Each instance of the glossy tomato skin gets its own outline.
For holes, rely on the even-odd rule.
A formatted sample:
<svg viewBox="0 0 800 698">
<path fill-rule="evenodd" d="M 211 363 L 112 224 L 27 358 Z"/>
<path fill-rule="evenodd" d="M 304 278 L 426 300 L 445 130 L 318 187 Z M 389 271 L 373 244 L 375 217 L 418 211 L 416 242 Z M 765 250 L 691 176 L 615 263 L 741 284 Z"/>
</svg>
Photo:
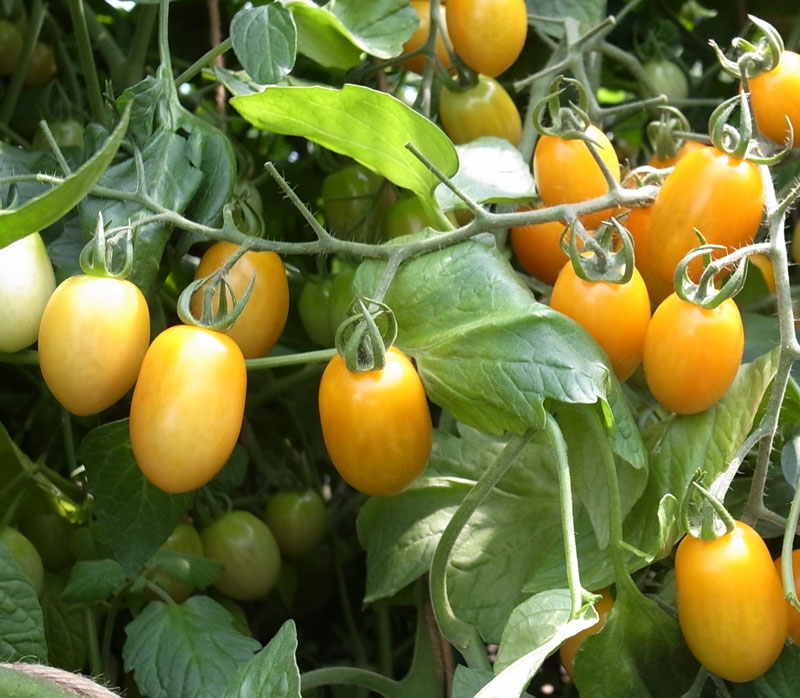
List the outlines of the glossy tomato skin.
<svg viewBox="0 0 800 698">
<path fill-rule="evenodd" d="M 281 553 L 288 558 L 297 558 L 305 556 L 321 542 L 326 532 L 326 521 L 325 506 L 319 494 L 313 488 L 302 491 L 290 490 L 280 490 L 271 496 L 265 507 L 264 520 L 274 535 Z"/>
<path fill-rule="evenodd" d="M 520 55 L 527 36 L 527 13 L 525 0 L 448 0 L 446 7 L 446 16 L 448 32 L 454 50 L 468 66 L 478 73 L 491 77 L 496 77 L 510 67 Z"/>
<path fill-rule="evenodd" d="M 385 223 L 385 233 L 386 239 L 392 239 L 404 235 L 416 233 L 427 227 L 442 229 L 439 225 L 429 217 L 417 195 L 411 195 L 397 200 L 387 211 Z M 455 226 L 459 226 L 454 212 L 450 211 L 444 214 Z"/>
<path fill-rule="evenodd" d="M 643 359 L 644 372 L 649 389 L 661 405 L 679 414 L 695 414 L 712 406 L 721 398 L 733 382 L 741 362 L 744 344 L 744 334 L 741 316 L 734 300 L 728 299 L 714 309 L 705 309 L 681 299 L 673 293 L 659 305 L 654 313 L 646 332 Z"/>
<path fill-rule="evenodd" d="M 68 148 L 77 148 L 81 149 L 84 147 L 83 126 L 77 119 L 61 119 L 48 123 L 48 126 L 55 141 L 61 149 Z M 33 148 L 39 150 L 49 150 L 50 146 L 42 129 L 37 127 L 33 139 Z"/>
<path fill-rule="evenodd" d="M 319 406 L 323 437 L 332 462 L 343 479 L 354 488 L 371 496 L 389 496 L 404 490 L 422 474 L 430 456 L 432 444 L 432 423 L 422 382 L 408 358 L 398 348 L 392 347 L 386 353 L 386 363 L 384 369 L 352 374 L 339 354 L 331 359 L 321 378 L 319 393 Z"/>
<path fill-rule="evenodd" d="M 551 135 L 543 135 L 538 139 L 533 158 L 533 171 L 541 199 L 545 206 L 582 202 L 608 193 L 608 187 L 602 172 L 584 141 L 580 139 L 566 139 Z M 597 145 L 598 152 L 616 181 L 620 180 L 620 167 L 616 153 L 605 133 L 591 124 L 584 133 Z M 612 209 L 605 209 L 597 212 L 581 216 L 582 224 L 588 228 L 595 228 L 616 212 Z"/>
<path fill-rule="evenodd" d="M 575 273 L 572 263 L 568 262 L 562 269 L 554 285 L 550 303 L 552 308 L 571 318 L 587 330 L 608 355 L 615 374 L 620 381 L 625 381 L 635 370 L 641 361 L 646 334 L 650 319 L 650 304 L 646 286 L 638 270 L 634 269 L 632 277 L 627 283 L 619 284 L 602 281 L 591 282 L 583 280 Z"/>
<path fill-rule="evenodd" d="M 800 105 L 796 96 L 800 93 L 800 54 L 790 51 L 784 51 L 778 65 L 771 70 L 750 79 L 751 103 L 756 124 L 762 135 L 779 144 L 784 144 L 789 134 L 786 119 L 792 123 L 793 135 L 792 147 L 797 148 L 800 144 Z"/>
<path fill-rule="evenodd" d="M 602 594 L 602 598 L 595 603 L 595 609 L 598 614 L 599 618 L 596 624 L 581 631 L 563 642 L 559 650 L 559 654 L 561 662 L 568 675 L 574 680 L 575 676 L 574 669 L 574 661 L 576 653 L 587 636 L 599 632 L 603 627 L 605 623 L 606 617 L 614 605 L 614 600 L 611 595 L 609 588 L 605 588 L 596 593 Z"/>
<path fill-rule="evenodd" d="M 243 311 L 231 329 L 226 332 L 239 346 L 245 359 L 262 357 L 268 353 L 277 342 L 285 326 L 289 307 L 289 290 L 285 269 L 281 258 L 272 251 L 246 251 L 225 276 L 237 299 L 242 298 L 254 273 L 255 279 L 251 293 Z M 207 276 L 223 266 L 239 247 L 227 241 L 218 241 L 205 251 L 195 273 L 195 279 Z M 195 317 L 201 317 L 203 300 L 202 287 L 191 298 L 191 310 Z M 214 313 L 219 309 L 220 294 L 217 288 L 213 301 Z"/>
<path fill-rule="evenodd" d="M 666 96 L 670 103 L 688 98 L 689 86 L 688 81 L 682 69 L 672 61 L 665 59 L 651 59 L 644 63 L 643 68 L 647 76 L 649 86 L 655 94 L 662 94 Z"/>
<path fill-rule="evenodd" d="M 568 258 L 561 247 L 560 241 L 566 225 L 560 221 L 552 221 L 543 223 L 511 227 L 510 240 L 516 257 L 524 269 L 531 275 L 542 281 L 551 285 L 555 283 Z"/>
<path fill-rule="evenodd" d="M 708 147 L 699 141 L 691 140 L 686 140 L 674 156 L 661 159 L 654 153 L 649 160 L 648 163 L 651 167 L 664 168 L 675 166 L 680 160 L 693 151 L 703 147 Z"/>
<path fill-rule="evenodd" d="M 143 473 L 152 484 L 169 493 L 187 492 L 202 486 L 212 479 L 226 463 L 238 439 L 243 417 L 247 382 L 245 362 L 238 345 L 228 336 L 198 327 L 178 325 L 167 329 L 157 336 L 146 353 L 134 391 L 131 406 L 129 427 L 134 456 Z"/>
<path fill-rule="evenodd" d="M 787 599 L 785 602 L 787 611 L 788 621 L 788 634 L 796 644 L 800 644 L 800 613 Z M 796 549 L 792 551 L 792 560 L 794 587 L 796 594 L 800 593 L 800 549 Z M 774 563 L 778 576 L 782 581 L 782 557 L 778 557 Z"/>
<path fill-rule="evenodd" d="M 327 226 L 333 234 L 340 238 L 364 242 L 379 242 L 384 238 L 383 223 L 388 209 L 395 200 L 395 192 L 384 178 L 358 164 L 352 164 L 330 174 L 323 180 L 322 187 L 323 209 Z"/>
<path fill-rule="evenodd" d="M 55 75 L 57 71 L 57 66 L 53 47 L 49 44 L 38 40 L 34 45 L 33 51 L 28 69 L 23 81 L 23 86 L 36 88 L 45 86 Z"/>
<path fill-rule="evenodd" d="M 466 143 L 483 136 L 494 136 L 506 139 L 514 145 L 518 144 L 521 137 L 521 118 L 514 102 L 499 82 L 484 75 L 479 75 L 477 84 L 465 90 L 454 90 L 443 88 L 440 97 L 439 112 L 444 130 L 454 143 L 459 144 Z"/>
<path fill-rule="evenodd" d="M 269 593 L 277 581 L 281 566 L 280 553 L 273 534 L 263 521 L 248 511 L 234 510 L 221 516 L 202 531 L 201 537 L 206 557 L 222 562 L 226 567 L 213 585 L 226 596 L 237 601 L 248 601 L 261 599 Z"/>
<path fill-rule="evenodd" d="M 5 526 L 0 532 L 0 542 L 6 545 L 22 570 L 30 580 L 37 596 L 41 596 L 44 583 L 44 568 L 40 555 L 30 540 L 16 529 L 10 526 Z"/>
<path fill-rule="evenodd" d="M 0 352 L 12 353 L 28 347 L 36 341 L 43 312 L 48 301 L 56 287 L 54 272 L 44 244 L 39 233 L 33 233 L 0 249 Z"/>
<path fill-rule="evenodd" d="M 675 573 L 678 616 L 682 632 L 692 654 L 705 668 L 727 680 L 738 682 L 751 681 L 765 672 L 775 661 L 783 648 L 787 633 L 787 614 L 779 577 L 765 543 L 756 531 L 742 522 L 736 522 L 734 530 L 713 541 L 706 541 L 686 535 L 679 545 L 675 560 Z"/>
<path fill-rule="evenodd" d="M 204 557 L 204 550 L 200 535 L 194 525 L 184 522 L 179 522 L 166 541 L 162 544 L 161 549 L 185 555 L 197 557 Z M 192 586 L 171 576 L 159 567 L 149 569 L 147 575 L 148 579 L 158 585 L 177 603 L 181 603 L 189 597 L 194 590 Z M 158 598 L 156 593 L 149 590 L 145 593 L 148 598 Z"/>
<path fill-rule="evenodd" d="M 43 313 L 38 336 L 39 363 L 46 384 L 60 404 L 74 414 L 82 416 L 95 414 L 113 405 L 133 387 L 150 340 L 150 323 L 148 307 L 143 294 L 134 284 L 125 280 L 78 274 L 63 281 L 52 294 Z"/>
<path fill-rule="evenodd" d="M 635 266 L 639 271 L 648 286 L 648 281 L 650 273 L 648 264 L 649 260 L 647 256 L 650 224 L 650 220 L 652 213 L 652 206 L 632 209 L 627 217 L 624 221 L 625 226 L 631 234 L 634 245 Z"/>
<path fill-rule="evenodd" d="M 430 33 L 430 0 L 411 0 L 411 5 L 416 12 L 419 19 L 419 25 L 412 35 L 403 46 L 403 53 L 409 53 L 422 47 L 427 40 Z M 401 66 L 416 73 L 420 74 L 424 72 L 426 60 L 425 54 L 419 54 L 399 62 Z M 436 55 L 446 69 L 450 67 L 450 58 L 444 43 L 441 33 L 436 37 Z M 440 20 L 439 25 L 440 31 L 446 34 L 447 30 L 444 4 L 440 4 L 439 9 Z"/>
<path fill-rule="evenodd" d="M 2 18 L 0 21 L 0 76 L 10 76 L 14 71 L 22 51 L 23 45 L 23 37 L 19 28 L 15 23 L 8 19 Z"/>
<path fill-rule="evenodd" d="M 348 309 L 354 298 L 353 283 L 356 269 L 348 266 L 343 268 L 334 275 L 319 279 L 308 279 L 305 283 L 298 302 L 298 309 L 303 327 L 311 340 L 320 347 L 333 347 L 337 330 L 346 317 Z"/>
<path fill-rule="evenodd" d="M 760 224 L 764 202 L 763 184 L 757 167 L 749 162 L 735 159 L 713 147 L 703 147 L 694 150 L 681 159 L 666 179 L 654 203 L 650 226 L 648 256 L 653 279 L 652 291 L 657 303 L 673 291 L 675 269 L 685 254 L 700 244 L 695 229 L 699 230 L 707 242 L 724 246 L 728 251 L 752 242 Z M 695 260 L 690 266 L 690 272 L 695 275 L 699 270 L 700 260 Z M 714 255 L 721 256 L 721 250 Z"/>
</svg>

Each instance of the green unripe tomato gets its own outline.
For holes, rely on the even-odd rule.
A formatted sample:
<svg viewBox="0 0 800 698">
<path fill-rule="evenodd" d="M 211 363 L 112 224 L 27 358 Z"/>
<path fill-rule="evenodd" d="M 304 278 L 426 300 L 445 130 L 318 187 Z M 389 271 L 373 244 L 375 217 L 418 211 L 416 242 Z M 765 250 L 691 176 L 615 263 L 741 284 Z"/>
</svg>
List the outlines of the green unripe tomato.
<svg viewBox="0 0 800 698">
<path fill-rule="evenodd" d="M 37 41 L 34 46 L 28 70 L 23 81 L 23 86 L 36 88 L 45 86 L 55 75 L 57 71 L 57 66 L 53 47 L 49 44 L 41 41 Z"/>
<path fill-rule="evenodd" d="M 325 506 L 319 494 L 313 489 L 301 491 L 282 490 L 274 494 L 267 503 L 264 515 L 264 520 L 274 535 L 282 555 L 291 558 L 303 557 L 319 544 L 326 532 Z"/>
<path fill-rule="evenodd" d="M 49 512 L 43 512 L 24 517 L 20 523 L 20 530 L 32 543 L 39 553 L 44 567 L 53 571 L 60 571 L 71 565 L 75 559 L 70 547 L 70 542 L 73 526 L 63 516 Z"/>
<path fill-rule="evenodd" d="M 7 526 L 0 531 L 0 541 L 7 546 L 22 570 L 30 580 L 37 596 L 41 596 L 44 580 L 44 567 L 40 556 L 34 545 L 21 533 L 13 527 Z"/>
<path fill-rule="evenodd" d="M 416 233 L 426 227 L 430 227 L 438 230 L 442 227 L 431 219 L 423 207 L 422 203 L 417 196 L 413 195 L 397 200 L 388 210 L 385 223 L 385 239 L 392 239 L 403 235 Z M 444 215 L 457 227 L 458 223 L 455 215 L 451 210 Z"/>
<path fill-rule="evenodd" d="M 348 266 L 334 275 L 318 279 L 308 279 L 301 292 L 298 305 L 301 322 L 309 338 L 316 344 L 323 347 L 334 347 L 336 331 L 345 318 L 349 307 L 354 297 L 353 284 L 355 269 Z"/>
<path fill-rule="evenodd" d="M 223 515 L 202 531 L 201 537 L 206 557 L 222 562 L 226 568 L 213 584 L 219 591 L 237 601 L 257 600 L 266 596 L 278 580 L 281 564 L 280 551 L 272 533 L 263 521 L 248 511 L 234 510 Z"/>
<path fill-rule="evenodd" d="M 167 550 L 182 554 L 198 557 L 204 557 L 203 543 L 197 530 L 192 524 L 180 522 L 161 547 L 162 550 Z M 147 578 L 159 586 L 177 603 L 182 603 L 193 593 L 194 587 L 171 576 L 160 568 L 156 567 L 148 572 Z M 150 592 L 149 597 L 156 598 L 155 592 Z"/>
<path fill-rule="evenodd" d="M 644 63 L 643 67 L 648 79 L 649 87 L 657 94 L 662 94 L 666 95 L 670 103 L 688 98 L 689 92 L 689 86 L 688 81 L 683 71 L 677 64 L 665 59 L 652 59 Z"/>
<path fill-rule="evenodd" d="M 343 239 L 365 242 L 380 242 L 383 238 L 383 223 L 388 207 L 393 203 L 395 196 L 394 190 L 385 179 L 358 164 L 345 167 L 327 176 L 323 181 L 322 187 L 323 209 L 327 226 L 334 235 Z"/>
<path fill-rule="evenodd" d="M 23 48 L 23 36 L 18 26 L 13 22 L 7 19 L 0 19 L 0 76 L 10 76 L 16 67 Z"/>
<path fill-rule="evenodd" d="M 72 148 L 83 149 L 84 145 L 83 130 L 83 126 L 77 119 L 60 119 L 47 124 L 57 144 L 62 150 L 66 148 Z M 37 150 L 50 150 L 49 143 L 42 128 L 38 126 L 33 138 L 33 147 Z"/>
</svg>

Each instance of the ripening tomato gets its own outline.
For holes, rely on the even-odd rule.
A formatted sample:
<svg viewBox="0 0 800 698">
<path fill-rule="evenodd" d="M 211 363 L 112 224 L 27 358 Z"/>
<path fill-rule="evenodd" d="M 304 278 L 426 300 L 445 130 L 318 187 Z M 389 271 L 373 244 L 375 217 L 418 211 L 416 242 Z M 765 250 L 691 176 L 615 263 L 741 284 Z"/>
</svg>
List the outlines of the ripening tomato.
<svg viewBox="0 0 800 698">
<path fill-rule="evenodd" d="M 713 147 L 703 147 L 694 150 L 681 159 L 666 179 L 654 203 L 650 226 L 648 256 L 653 283 L 651 290 L 657 303 L 673 291 L 675 269 L 682 258 L 700 243 L 695 230 L 699 231 L 708 243 L 721 245 L 730 250 L 752 242 L 760 224 L 764 202 L 763 184 L 757 167 L 748 161 L 738 160 Z M 699 272 L 701 260 L 695 259 L 689 267 L 693 275 Z M 712 256 L 723 256 L 721 250 Z"/>
<path fill-rule="evenodd" d="M 601 170 L 584 141 L 580 139 L 565 139 L 557 136 L 543 135 L 537 141 L 533 159 L 533 170 L 539 194 L 545 206 L 552 206 L 589 200 L 608 193 L 608 186 Z M 594 125 L 589 125 L 584 132 L 595 143 L 599 154 L 616 180 L 620 180 L 620 168 L 617 155 L 606 134 Z M 581 216 L 582 224 L 588 228 L 595 228 L 616 212 L 614 208 L 599 211 Z"/>
<path fill-rule="evenodd" d="M 184 522 L 179 522 L 166 541 L 162 544 L 160 549 L 194 557 L 204 557 L 204 550 L 200 535 L 194 525 Z M 177 603 L 182 603 L 195 591 L 193 586 L 174 577 L 165 570 L 157 566 L 149 568 L 146 573 L 147 579 L 160 587 Z M 158 598 L 156 593 L 149 589 L 145 592 L 146 598 Z"/>
<path fill-rule="evenodd" d="M 792 126 L 793 132 L 792 148 L 800 147 L 800 101 L 796 98 L 800 91 L 800 54 L 790 51 L 784 51 L 777 66 L 771 70 L 750 79 L 751 103 L 756 124 L 762 135 L 777 143 L 784 144 L 789 136 L 787 117 Z"/>
<path fill-rule="evenodd" d="M 548 221 L 550 222 L 511 227 L 510 238 L 513 250 L 522 267 L 531 275 L 549 284 L 554 284 L 560 272 L 569 258 L 562 249 L 560 242 L 566 226 L 562 221 Z"/>
<path fill-rule="evenodd" d="M 711 542 L 685 535 L 678 547 L 675 560 L 675 574 L 678 617 L 685 640 L 694 657 L 708 670 L 729 681 L 744 682 L 753 680 L 769 669 L 782 651 L 786 637 L 788 620 L 780 580 L 766 545 L 758 533 L 743 522 L 736 522 L 734 530 Z"/>
<path fill-rule="evenodd" d="M 465 63 L 476 72 L 491 77 L 496 77 L 510 67 L 520 55 L 527 36 L 527 12 L 525 0 L 448 0 L 446 7 L 446 16 L 448 32 L 454 50 Z"/>
<path fill-rule="evenodd" d="M 245 361 L 237 344 L 227 335 L 194 326 L 179 325 L 168 328 L 156 337 L 145 355 L 132 398 L 129 426 L 133 452 L 140 469 L 151 483 L 168 493 L 179 493 L 197 489 L 213 478 L 226 463 L 238 439 L 244 412 L 247 379 Z"/>
<path fill-rule="evenodd" d="M 570 678 L 574 679 L 574 661 L 576 653 L 587 636 L 599 632 L 603 627 L 605 623 L 606 617 L 614 605 L 614 599 L 611 597 L 610 588 L 605 588 L 596 593 L 602 594 L 602 598 L 595 603 L 594 607 L 599 617 L 597 623 L 583 630 L 564 641 L 561 646 L 559 652 L 561 662 L 563 666 Z"/>
<path fill-rule="evenodd" d="M 265 356 L 277 342 L 284 328 L 288 314 L 289 302 L 289 291 L 285 269 L 280 257 L 275 252 L 250 250 L 244 253 L 225 276 L 237 300 L 243 297 L 251 278 L 255 273 L 255 281 L 249 298 L 244 309 L 231 329 L 226 332 L 239 346 L 245 359 Z M 195 279 L 207 276 L 223 266 L 238 248 L 236 244 L 219 240 L 205 251 L 195 273 Z M 191 310 L 195 317 L 201 317 L 204 290 L 202 286 L 191 298 Z M 215 313 L 219 310 L 220 292 L 218 287 L 214 293 L 213 307 Z"/>
<path fill-rule="evenodd" d="M 23 86 L 36 88 L 45 86 L 55 75 L 57 71 L 57 67 L 54 49 L 50 44 L 40 41 L 36 41 L 34 45 L 33 51 L 28 69 L 23 81 Z"/>
<path fill-rule="evenodd" d="M 28 347 L 36 341 L 43 311 L 56 286 L 54 272 L 44 244 L 39 233 L 33 233 L 0 249 L 0 352 L 12 353 Z"/>
<path fill-rule="evenodd" d="M 785 600 L 788 618 L 788 634 L 796 644 L 800 644 L 800 612 L 787 600 Z M 800 593 L 800 549 L 796 549 L 792 551 L 792 564 L 795 594 Z M 778 557 L 774 563 L 777 572 L 782 586 L 782 557 Z"/>
<path fill-rule="evenodd" d="M 680 414 L 694 414 L 711 407 L 723 396 L 735 378 L 743 356 L 744 336 L 742 320 L 737 306 L 732 299 L 727 299 L 716 308 L 706 309 L 683 300 L 673 293 L 658 306 L 647 329 L 644 346 L 643 365 L 648 387 L 658 402 L 668 409 Z"/>
<path fill-rule="evenodd" d="M 310 488 L 302 491 L 290 490 L 280 490 L 271 496 L 266 505 L 263 518 L 276 540 L 282 554 L 290 558 L 303 557 L 314 549 L 324 538 L 326 531 L 326 518 L 324 501 L 316 491 Z"/>
<path fill-rule="evenodd" d="M 448 87 L 443 88 L 440 97 L 439 112 L 444 130 L 455 144 L 466 143 L 483 136 L 494 136 L 506 139 L 514 145 L 519 143 L 522 130 L 521 119 L 516 106 L 507 92 L 498 81 L 484 75 L 479 75 L 477 84 L 467 89 L 452 89 Z"/>
<path fill-rule="evenodd" d="M 660 158 L 654 153 L 647 164 L 652 167 L 661 168 L 673 167 L 678 162 L 694 150 L 707 146 L 699 141 L 691 140 L 686 140 L 673 157 Z"/>
<path fill-rule="evenodd" d="M 414 32 L 403 46 L 403 53 L 406 54 L 421 48 L 427 40 L 430 33 L 430 0 L 411 0 L 411 5 L 416 12 L 419 19 L 419 24 Z M 442 38 L 442 32 L 447 36 L 445 9 L 444 5 L 440 3 L 439 8 L 439 32 L 436 38 L 436 55 L 446 69 L 450 67 L 450 58 Z M 422 53 L 399 62 L 401 66 L 421 75 L 424 71 L 426 62 L 426 55 Z"/>
<path fill-rule="evenodd" d="M 46 384 L 61 405 L 74 414 L 81 416 L 95 414 L 113 405 L 133 387 L 150 340 L 150 321 L 147 303 L 139 288 L 127 280 L 78 274 L 63 281 L 52 294 L 42 316 L 38 338 L 39 364 Z"/>
<path fill-rule="evenodd" d="M 44 568 L 40 555 L 30 540 L 16 529 L 10 526 L 4 526 L 0 532 L 0 542 L 6 545 L 21 569 L 29 579 L 37 595 L 41 596 L 44 583 Z"/>
<path fill-rule="evenodd" d="M 417 233 L 427 226 L 438 230 L 442 229 L 440 224 L 432 219 L 424 208 L 422 203 L 418 196 L 412 195 L 400 198 L 387 210 L 385 224 L 385 235 L 387 240 L 409 234 Z M 445 215 L 455 228 L 459 225 L 454 211 L 447 211 Z"/>
<path fill-rule="evenodd" d="M 774 295 L 776 292 L 776 285 L 773 265 L 768 255 L 760 253 L 749 255 L 748 262 L 753 266 L 755 266 L 763 279 L 768 293 Z"/>
<path fill-rule="evenodd" d="M 565 264 L 554 285 L 550 303 L 550 307 L 568 316 L 587 330 L 608 355 L 615 374 L 620 381 L 625 381 L 635 370 L 641 361 L 646 333 L 650 319 L 650 304 L 647 289 L 639 272 L 634 268 L 633 275 L 627 283 L 621 284 L 602 281 L 586 281 L 577 276 L 571 261 Z"/>
<path fill-rule="evenodd" d="M 221 516 L 202 531 L 201 537 L 206 556 L 224 564 L 224 570 L 214 583 L 215 587 L 225 595 L 237 601 L 248 601 L 261 599 L 268 594 L 277 581 L 281 566 L 280 553 L 275 538 L 266 524 L 249 511 L 233 510 Z"/>
<path fill-rule="evenodd" d="M 417 479 L 426 467 L 432 449 L 432 425 L 423 385 L 410 360 L 398 348 L 390 347 L 386 354 L 386 362 L 383 369 L 351 374 L 340 355 L 333 356 L 321 377 L 319 393 L 319 410 L 324 441 L 332 463 L 345 481 L 357 490 L 372 496 L 389 496 L 402 491 Z"/>
</svg>

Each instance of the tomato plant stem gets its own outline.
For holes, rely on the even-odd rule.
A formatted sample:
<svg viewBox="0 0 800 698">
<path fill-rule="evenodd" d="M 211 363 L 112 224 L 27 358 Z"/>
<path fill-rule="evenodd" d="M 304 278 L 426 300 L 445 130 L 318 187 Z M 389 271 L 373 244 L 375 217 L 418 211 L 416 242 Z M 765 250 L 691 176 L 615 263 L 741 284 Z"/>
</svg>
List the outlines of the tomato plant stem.
<svg viewBox="0 0 800 698">
<path fill-rule="evenodd" d="M 402 698 L 402 687 L 399 682 L 369 670 L 356 667 L 328 667 L 310 671 L 301 675 L 301 693 L 321 686 L 335 684 L 352 685 L 372 691 L 386 698 Z"/>
<path fill-rule="evenodd" d="M 23 48 L 17 64 L 3 98 L 2 106 L 0 110 L 0 122 L 7 125 L 15 111 L 23 86 L 24 79 L 30 65 L 35 45 L 42 27 L 45 10 L 42 0 L 33 0 L 26 26 Z"/>
<path fill-rule="evenodd" d="M 232 41 L 229 37 L 211 49 L 198 59 L 174 80 L 177 86 L 189 81 L 194 77 L 207 65 L 213 62 L 215 58 L 222 55 L 232 48 Z"/>
<path fill-rule="evenodd" d="M 104 665 L 101 654 L 98 640 L 97 627 L 97 621 L 93 607 L 88 607 L 84 609 L 84 622 L 86 630 L 89 659 L 89 664 L 92 676 L 103 676 L 109 668 Z"/>
<path fill-rule="evenodd" d="M 279 367 L 329 361 L 336 353 L 336 349 L 323 349 L 311 351 L 249 359 L 245 360 L 245 364 L 248 370 L 254 370 L 267 369 Z"/>
<path fill-rule="evenodd" d="M 434 553 L 430 570 L 430 594 L 436 620 L 443 634 L 454 647 L 461 652 L 471 668 L 490 669 L 485 647 L 476 627 L 459 619 L 455 614 L 449 602 L 446 584 L 447 565 L 454 546 L 462 530 L 479 505 L 483 502 L 533 436 L 535 430 L 530 430 L 523 435 L 513 435 L 502 451 L 466 495 L 444 530 Z"/>
<path fill-rule="evenodd" d="M 800 611 L 800 606 L 795 589 L 792 551 L 798 522 L 800 518 L 800 489 L 795 482 L 795 489 L 785 529 L 786 533 L 783 538 L 781 553 L 781 573 L 784 592 L 785 597 Z"/>
<path fill-rule="evenodd" d="M 107 126 L 106 114 L 97 71 L 87 24 L 83 0 L 69 0 L 69 7 L 76 39 L 79 58 L 86 86 L 91 113 L 94 120 Z"/>
</svg>

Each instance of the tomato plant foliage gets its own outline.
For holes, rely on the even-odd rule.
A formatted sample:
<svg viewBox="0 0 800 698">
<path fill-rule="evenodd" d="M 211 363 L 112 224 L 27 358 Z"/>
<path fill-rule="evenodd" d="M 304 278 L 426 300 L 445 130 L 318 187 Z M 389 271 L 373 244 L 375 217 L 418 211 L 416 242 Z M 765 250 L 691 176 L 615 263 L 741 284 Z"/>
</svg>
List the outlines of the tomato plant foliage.
<svg viewBox="0 0 800 698">
<path fill-rule="evenodd" d="M 798 271 L 787 263 L 785 236 L 797 223 L 796 15 L 766 0 L 743 2 L 752 22 L 693 3 L 520 0 L 335 0 L 94 2 L 46 3 L 5 0 L 0 12 L 0 260 L 9 259 L 0 286 L 0 528 L 28 536 L 23 549 L 12 532 L 0 538 L 0 662 L 34 661 L 95 676 L 126 694 L 163 698 L 321 697 L 367 691 L 393 698 L 506 698 L 524 695 L 659 698 L 800 695 L 797 646 L 783 636 L 788 605 L 777 588 L 794 544 L 800 415 L 794 309 Z M 765 540 L 758 563 L 709 580 L 700 565 L 736 519 Z M 757 655 L 756 595 L 736 580 L 770 577 L 770 650 L 744 674 L 719 654 Z M 135 342 L 119 309 L 92 316 L 69 335 L 57 323 L 112 304 L 112 287 L 136 291 Z M 700 335 L 688 316 L 716 317 L 723 310 L 736 316 L 735 332 Z M 634 275 L 639 320 L 630 335 L 630 306 L 609 301 Z M 489 87 L 504 99 L 471 112 L 461 101 Z M 76 306 L 57 308 L 59 290 L 81 285 L 89 290 Z M 565 306 L 557 271 L 576 282 Z M 389 390 L 400 368 L 408 396 Z M 687 569 L 678 546 L 694 549 L 695 563 Z M 657 312 L 663 297 L 682 312 Z"/>
</svg>

